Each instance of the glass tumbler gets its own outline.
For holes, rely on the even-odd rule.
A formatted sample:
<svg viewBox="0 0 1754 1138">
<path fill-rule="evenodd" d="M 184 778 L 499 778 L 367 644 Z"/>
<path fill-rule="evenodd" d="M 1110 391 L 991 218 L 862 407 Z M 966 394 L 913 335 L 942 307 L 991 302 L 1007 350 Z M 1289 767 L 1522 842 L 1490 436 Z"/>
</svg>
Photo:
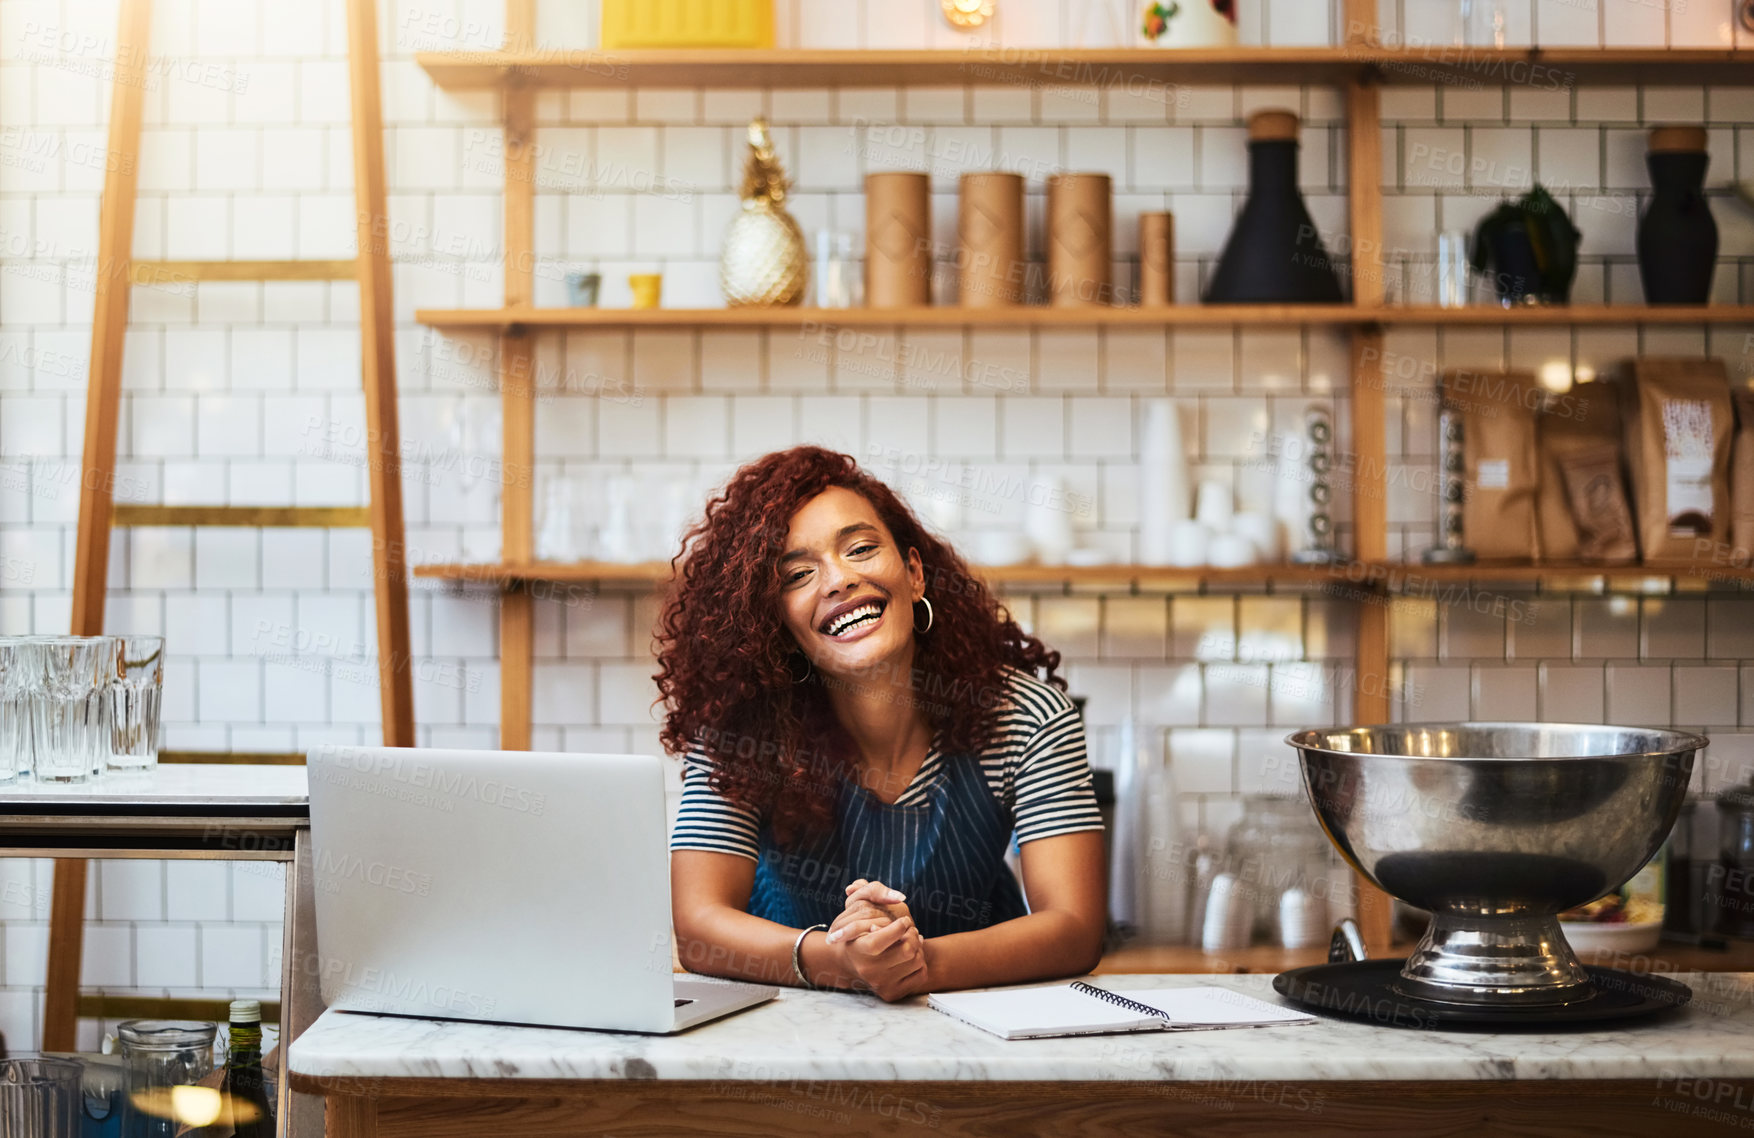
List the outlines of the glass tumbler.
<svg viewBox="0 0 1754 1138">
<path fill-rule="evenodd" d="M 1460 230 L 1450 230 L 1439 234 L 1438 258 L 1437 303 L 1444 308 L 1466 307 L 1469 303 L 1470 283 L 1470 268 L 1468 260 L 1467 235 Z"/>
<path fill-rule="evenodd" d="M 33 643 L 22 637 L 0 637 L 0 784 L 29 776 L 32 768 L 30 713 L 31 703 L 40 684 L 40 657 Z"/>
<path fill-rule="evenodd" d="M 120 657 L 115 678 L 109 686 L 111 727 L 107 759 L 110 768 L 136 770 L 154 767 L 157 763 L 163 672 L 164 638 L 152 635 L 117 636 Z"/>
<path fill-rule="evenodd" d="M 106 701 L 107 687 L 118 671 L 119 645 L 113 637 L 51 637 L 35 643 L 42 660 L 42 683 L 33 700 L 33 755 L 36 777 L 43 782 L 81 783 L 106 764 L 108 752 Z"/>
<path fill-rule="evenodd" d="M 824 228 L 818 231 L 816 237 L 816 264 L 813 276 L 814 300 L 816 306 L 826 308 L 847 308 L 859 304 L 861 275 L 854 260 L 855 235 L 849 232 Z"/>
<path fill-rule="evenodd" d="M 197 1085 L 214 1071 L 215 1024 L 189 1021 L 135 1020 L 118 1024 L 117 1033 L 124 1060 L 126 1089 L 121 1120 L 121 1138 L 175 1138 L 191 1127 L 202 1128 L 212 1125 L 219 1117 L 222 1105 L 219 1090 Z"/>
<path fill-rule="evenodd" d="M 79 1130 L 82 1064 L 73 1060 L 49 1058 L 26 1058 L 22 1059 L 0 1059 L 0 1138 L 77 1138 Z"/>
</svg>

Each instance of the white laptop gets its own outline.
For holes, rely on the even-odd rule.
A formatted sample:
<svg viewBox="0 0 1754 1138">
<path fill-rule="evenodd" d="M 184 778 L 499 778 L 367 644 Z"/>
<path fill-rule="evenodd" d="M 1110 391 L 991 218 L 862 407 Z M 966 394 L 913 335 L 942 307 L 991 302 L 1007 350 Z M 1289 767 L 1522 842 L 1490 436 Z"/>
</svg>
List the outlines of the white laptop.
<svg viewBox="0 0 1754 1138">
<path fill-rule="evenodd" d="M 649 756 L 323 746 L 307 756 L 321 995 L 330 1008 L 439 1018 L 658 1033 L 677 1032 L 773 998 L 775 987 L 678 977 L 673 972 L 664 781 L 660 759 Z"/>
</svg>

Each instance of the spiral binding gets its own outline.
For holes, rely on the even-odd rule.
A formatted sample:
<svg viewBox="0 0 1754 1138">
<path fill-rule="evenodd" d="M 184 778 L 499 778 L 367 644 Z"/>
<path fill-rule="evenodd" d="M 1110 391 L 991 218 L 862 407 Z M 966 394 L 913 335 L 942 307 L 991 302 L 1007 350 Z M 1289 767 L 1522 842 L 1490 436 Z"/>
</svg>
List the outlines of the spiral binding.
<svg viewBox="0 0 1754 1138">
<path fill-rule="evenodd" d="M 1169 1017 L 1163 1011 L 1147 1004 L 1132 1000 L 1117 993 L 1076 980 L 1070 986 L 1075 990 L 1149 1017 L 1160 1019 L 1169 1022 Z"/>
</svg>

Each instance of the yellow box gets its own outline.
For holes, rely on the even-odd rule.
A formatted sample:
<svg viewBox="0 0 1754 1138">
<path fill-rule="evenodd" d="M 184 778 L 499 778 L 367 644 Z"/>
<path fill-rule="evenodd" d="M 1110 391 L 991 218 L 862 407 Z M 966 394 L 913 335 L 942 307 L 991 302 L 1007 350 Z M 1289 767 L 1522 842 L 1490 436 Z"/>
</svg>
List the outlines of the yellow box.
<svg viewBox="0 0 1754 1138">
<path fill-rule="evenodd" d="M 608 49 L 727 47 L 746 48 L 771 48 L 774 42 L 773 0 L 602 0 L 601 46 Z"/>
</svg>

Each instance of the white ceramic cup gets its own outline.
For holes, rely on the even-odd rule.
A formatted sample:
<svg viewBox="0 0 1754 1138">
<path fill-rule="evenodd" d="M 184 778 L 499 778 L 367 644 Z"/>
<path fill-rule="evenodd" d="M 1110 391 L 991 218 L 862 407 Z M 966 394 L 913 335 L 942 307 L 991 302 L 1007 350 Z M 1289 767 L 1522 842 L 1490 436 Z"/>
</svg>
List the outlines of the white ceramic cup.
<svg viewBox="0 0 1754 1138">
<path fill-rule="evenodd" d="M 1196 494 L 1195 519 L 1217 533 L 1229 530 L 1234 511 L 1234 493 L 1227 483 L 1209 480 L 1200 482 Z"/>
<path fill-rule="evenodd" d="M 1257 563 L 1258 553 L 1255 544 L 1247 538 L 1235 533 L 1221 533 L 1213 536 L 1207 546 L 1207 564 L 1215 568 L 1228 569 L 1242 568 Z"/>
<path fill-rule="evenodd" d="M 1211 534 L 1210 528 L 1197 521 L 1186 520 L 1177 522 L 1170 528 L 1169 541 L 1169 564 L 1174 567 L 1190 568 L 1206 566 Z"/>
</svg>

